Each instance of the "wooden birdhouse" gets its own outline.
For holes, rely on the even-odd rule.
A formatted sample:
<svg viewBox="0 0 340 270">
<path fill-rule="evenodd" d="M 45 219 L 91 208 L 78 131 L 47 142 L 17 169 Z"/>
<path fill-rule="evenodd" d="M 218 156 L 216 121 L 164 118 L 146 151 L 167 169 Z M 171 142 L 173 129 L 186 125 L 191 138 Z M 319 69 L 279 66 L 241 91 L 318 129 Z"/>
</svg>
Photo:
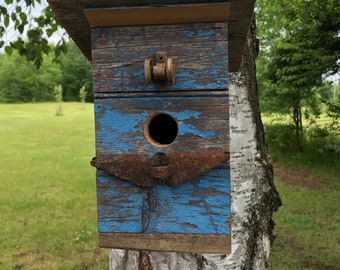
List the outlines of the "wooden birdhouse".
<svg viewBox="0 0 340 270">
<path fill-rule="evenodd" d="M 205 253 L 229 253 L 231 249 L 229 139 L 228 70 L 236 71 L 239 66 L 254 1 L 217 1 L 213 3 L 206 1 L 76 1 L 49 0 L 50 4 L 62 24 L 92 63 L 96 137 L 96 157 L 90 162 L 96 169 L 99 245 L 103 247 L 129 249 Z M 236 8 L 233 22 L 233 4 Z"/>
</svg>

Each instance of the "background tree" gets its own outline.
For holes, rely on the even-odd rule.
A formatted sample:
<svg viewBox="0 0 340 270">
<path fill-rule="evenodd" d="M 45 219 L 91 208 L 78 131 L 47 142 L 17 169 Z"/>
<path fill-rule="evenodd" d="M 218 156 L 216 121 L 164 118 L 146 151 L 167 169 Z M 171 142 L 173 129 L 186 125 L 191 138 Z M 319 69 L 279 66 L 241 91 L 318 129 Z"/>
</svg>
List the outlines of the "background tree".
<svg viewBox="0 0 340 270">
<path fill-rule="evenodd" d="M 55 100 L 57 103 L 56 117 L 57 116 L 61 116 L 63 115 L 62 110 L 63 93 L 63 90 L 61 85 L 56 85 L 54 88 L 54 92 Z"/>
<path fill-rule="evenodd" d="M 57 31 L 59 26 L 53 13 L 47 4 L 45 0 L 5 0 L 0 2 L 0 49 L 4 47 L 6 52 L 10 53 L 13 49 L 17 50 L 19 54 L 27 58 L 27 60 L 34 62 L 36 67 L 40 67 L 43 61 L 43 55 L 48 54 L 54 51 L 54 60 L 57 61 L 60 55 L 67 52 L 66 41 L 65 36 L 61 35 L 58 37 L 60 38 L 56 45 L 52 49 L 49 45 L 48 39 Z M 5 38 L 6 34 L 17 37 L 15 40 Z M 36 8 L 41 11 L 39 13 L 35 13 Z"/>
<path fill-rule="evenodd" d="M 338 0 L 330 0 L 326 1 L 318 0 L 311 1 L 299 0 L 290 1 L 286 0 L 259 0 L 257 10 L 258 25 L 261 44 L 261 50 L 258 60 L 259 79 L 262 110 L 290 114 L 295 128 L 295 136 L 298 147 L 301 148 L 302 132 L 302 121 L 303 109 L 310 114 L 319 114 L 318 105 L 320 101 L 317 97 L 317 90 L 323 83 L 323 78 L 326 74 L 330 75 L 339 73 L 340 61 L 340 9 Z"/>
<path fill-rule="evenodd" d="M 79 88 L 85 86 L 86 90 L 91 94 L 87 96 L 87 101 L 93 101 L 91 71 L 91 67 L 88 61 L 76 46 L 73 41 L 69 40 L 66 45 L 69 49 L 69 53 L 60 57 L 60 60 L 57 64 L 54 60 L 54 56 L 50 54 L 43 56 L 43 61 L 40 68 L 36 69 L 33 63 L 27 60 L 16 51 L 11 51 L 10 54 L 0 54 L 0 102 L 6 103 L 25 102 L 31 102 L 54 101 L 54 93 L 53 86 L 59 84 L 63 85 L 64 93 L 64 101 L 79 101 Z"/>
<path fill-rule="evenodd" d="M 61 71 L 59 67 L 52 63 L 52 56 L 45 56 L 44 62 L 39 70 L 37 70 L 32 62 L 28 62 L 25 58 L 21 57 L 17 52 L 14 52 L 10 55 L 0 54 L 0 102 L 14 103 L 38 101 L 36 102 L 47 101 L 52 101 L 54 96 L 53 91 L 53 86 L 61 81 Z"/>
<path fill-rule="evenodd" d="M 80 88 L 79 93 L 79 97 L 81 101 L 83 108 L 85 108 L 85 102 L 87 94 L 87 92 L 85 86 L 84 86 Z"/>
<path fill-rule="evenodd" d="M 90 90 L 87 99 L 89 101 L 93 101 L 92 84 L 92 73 L 91 66 L 89 62 L 76 45 L 72 40 L 66 43 L 68 54 L 60 56 L 60 64 L 62 81 L 61 82 L 64 92 L 64 101 L 79 101 L 79 89 L 84 86 L 86 90 Z"/>
</svg>

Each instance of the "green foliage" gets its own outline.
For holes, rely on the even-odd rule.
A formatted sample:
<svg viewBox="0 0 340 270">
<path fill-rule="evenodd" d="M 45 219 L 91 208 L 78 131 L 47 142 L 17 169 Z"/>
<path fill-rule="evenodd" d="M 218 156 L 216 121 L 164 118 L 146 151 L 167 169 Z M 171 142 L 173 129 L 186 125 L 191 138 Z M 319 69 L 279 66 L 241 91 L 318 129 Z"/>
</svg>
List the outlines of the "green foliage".
<svg viewBox="0 0 340 270">
<path fill-rule="evenodd" d="M 320 153 L 327 153 L 332 152 L 340 154 L 340 126 L 339 121 L 334 120 L 329 123 L 323 126 L 313 124 L 307 128 L 306 137 L 307 142 L 309 147 L 316 151 Z"/>
<path fill-rule="evenodd" d="M 28 62 L 17 53 L 13 52 L 11 56 L 0 54 L 0 102 L 4 103 L 30 102 L 35 101 L 49 101 L 53 100 L 53 85 L 55 81 L 61 80 L 61 73 L 57 66 L 52 64 L 52 58 L 47 55 L 41 69 L 37 70 L 34 67 L 33 63 Z"/>
<path fill-rule="evenodd" d="M 29 62 L 15 51 L 10 55 L 0 54 L 0 103 L 34 102 L 49 101 L 54 101 L 54 85 L 62 84 L 63 90 L 63 98 L 67 101 L 75 101 L 79 100 L 79 89 L 84 85 L 92 95 L 88 95 L 87 101 L 93 101 L 91 74 L 91 67 L 87 60 L 71 40 L 67 45 L 70 49 L 68 54 L 60 57 L 60 63 L 55 63 L 52 55 L 45 55 L 41 68 L 37 70 L 32 62 Z"/>
<path fill-rule="evenodd" d="M 295 130 L 295 126 L 292 124 L 277 123 L 275 124 L 265 125 L 266 142 L 270 147 L 271 150 L 276 151 L 291 152 L 297 149 L 298 147 L 296 140 L 294 138 L 296 137 Z"/>
<path fill-rule="evenodd" d="M 95 188 L 95 171 L 89 164 L 94 152 L 94 134 L 93 107 L 90 103 L 83 111 L 79 107 L 79 103 L 63 103 L 67 113 L 64 117 L 52 117 L 55 110 L 55 103 L 35 103 L 33 104 L 0 104 L 0 122 L 1 130 L 0 134 L 1 154 L 0 173 L 1 177 L 0 186 L 0 211 L 1 215 L 0 224 L 1 231 L 0 238 L 0 269 L 108 269 L 108 253 L 106 249 L 99 249 L 97 239 L 97 228 Z"/>
<path fill-rule="evenodd" d="M 37 68 L 40 68 L 44 59 L 43 55 L 48 54 L 53 51 L 52 50 L 48 43 L 48 38 L 58 31 L 59 26 L 54 14 L 48 6 L 46 1 L 36 0 L 6 0 L 0 7 L 0 37 L 2 41 L 0 43 L 0 48 L 5 47 L 6 53 L 11 54 L 12 50 L 13 49 L 17 50 L 21 56 L 25 56 L 27 60 L 32 61 Z M 54 48 L 54 61 L 59 61 L 60 54 L 67 52 L 66 40 L 61 36 L 59 41 Z M 17 39 L 13 41 L 4 41 L 6 30 L 14 32 Z M 34 15 L 34 8 L 38 7 L 43 10 L 39 15 Z"/>
<path fill-rule="evenodd" d="M 260 103 L 263 111 L 290 114 L 295 126 L 296 139 L 302 143 L 303 138 L 302 113 L 305 112 L 308 117 L 313 115 L 318 116 L 320 112 L 319 106 L 322 100 L 321 92 L 324 87 L 323 74 L 334 74 L 338 72 L 340 67 L 340 9 L 338 0 L 331 0 L 327 1 L 321 0 L 310 1 L 298 0 L 259 0 L 257 3 L 258 35 L 260 39 L 260 53 L 257 61 L 260 96 Z"/>
<path fill-rule="evenodd" d="M 62 74 L 62 79 L 61 83 L 63 87 L 64 93 L 64 101 L 75 101 L 79 100 L 79 89 L 84 86 L 87 89 L 92 89 L 92 71 L 91 66 L 87 59 L 83 55 L 73 41 L 67 44 L 68 50 L 68 54 L 60 57 L 60 67 Z M 89 92 L 91 93 L 88 97 L 87 101 L 93 101 L 93 96 L 92 91 Z"/>
</svg>

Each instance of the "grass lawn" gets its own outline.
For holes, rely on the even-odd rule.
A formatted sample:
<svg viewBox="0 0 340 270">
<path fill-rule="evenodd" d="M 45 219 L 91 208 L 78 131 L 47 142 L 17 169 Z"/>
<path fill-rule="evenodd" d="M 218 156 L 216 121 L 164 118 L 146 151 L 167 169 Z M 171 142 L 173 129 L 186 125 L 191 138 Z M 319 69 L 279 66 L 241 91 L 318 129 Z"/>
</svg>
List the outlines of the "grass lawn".
<svg viewBox="0 0 340 270">
<path fill-rule="evenodd" d="M 56 104 L 46 103 L 38 104 L 0 104 L 0 141 L 1 147 L 0 178 L 0 269 L 108 269 L 108 251 L 97 247 L 96 201 L 95 194 L 95 169 L 88 164 L 95 153 L 93 114 L 93 105 L 88 103 L 83 110 L 81 103 L 63 103 L 63 116 L 56 117 Z M 340 207 L 339 195 L 340 181 L 340 159 L 338 154 L 306 153 L 302 155 L 278 155 L 274 157 L 276 172 L 276 184 L 284 204 L 274 216 L 276 224 L 275 230 L 276 238 L 270 255 L 269 269 L 279 270 L 312 269 L 340 270 Z"/>
<path fill-rule="evenodd" d="M 87 104 L 84 110 L 80 103 L 63 103 L 63 116 L 56 117 L 56 104 L 48 103 L 39 104 L 0 104 L 0 141 L 1 147 L 0 154 L 0 216 L 0 269 L 108 269 L 108 251 L 97 247 L 96 201 L 95 192 L 95 169 L 91 167 L 89 163 L 95 152 L 94 139 L 93 108 L 92 104 Z"/>
<path fill-rule="evenodd" d="M 285 154 L 281 153 L 275 156 L 274 165 L 274 173 L 276 185 L 281 197 L 283 205 L 274 215 L 274 220 L 276 224 L 274 232 L 276 236 L 273 247 L 271 251 L 269 269 L 278 270 L 302 269 L 315 270 L 340 270 L 340 173 L 340 155 L 335 153 L 316 153 L 306 151 L 302 154 Z"/>
</svg>

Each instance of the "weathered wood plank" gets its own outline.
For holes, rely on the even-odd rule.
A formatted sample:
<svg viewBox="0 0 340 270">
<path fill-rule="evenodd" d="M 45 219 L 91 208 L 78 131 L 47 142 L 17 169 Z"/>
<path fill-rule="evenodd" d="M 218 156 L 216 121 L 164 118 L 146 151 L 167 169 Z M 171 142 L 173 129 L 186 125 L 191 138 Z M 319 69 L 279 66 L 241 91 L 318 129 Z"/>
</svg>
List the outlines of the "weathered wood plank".
<svg viewBox="0 0 340 270">
<path fill-rule="evenodd" d="M 95 93 L 96 151 L 98 156 L 113 155 L 117 157 L 124 155 L 140 155 L 152 157 L 161 153 L 165 156 L 180 153 L 204 153 L 208 151 L 218 151 L 229 152 L 229 127 L 228 88 L 227 23 L 206 23 L 200 24 L 93 28 L 92 33 L 93 76 Z M 99 170 L 97 174 L 98 228 L 101 235 L 107 235 L 110 240 L 105 239 L 100 245 L 121 248 L 125 245 L 129 248 L 180 251 L 225 253 L 230 243 L 230 208 L 230 182 L 229 163 L 224 163 L 175 188 L 160 184 L 152 187 L 142 188 Z M 156 83 L 147 86 L 144 79 L 144 58 L 154 57 L 156 51 L 166 51 L 169 57 L 174 59 L 176 74 L 176 83 L 171 86 L 165 83 Z M 158 142 L 149 134 L 151 118 L 159 114 L 168 115 L 175 124 L 170 127 L 176 131 L 172 141 L 164 145 Z M 153 129 L 163 134 L 174 133 L 168 129 L 169 124 L 158 123 Z M 162 236 L 177 236 L 172 239 L 180 242 L 173 245 L 168 243 L 163 247 Z M 130 234 L 138 235 L 139 244 L 128 243 Z M 114 240 L 119 233 L 128 237 L 124 240 L 119 236 Z M 211 241 L 211 246 L 205 247 L 205 240 Z M 125 170 L 139 170 L 132 165 Z"/>
<path fill-rule="evenodd" d="M 230 184 L 229 165 L 226 163 L 206 173 L 179 187 L 171 187 L 163 185 L 159 185 L 148 189 L 139 187 L 128 182 L 109 175 L 98 169 L 97 184 L 98 212 L 98 231 L 101 233 L 132 233 L 155 234 L 212 234 L 221 235 L 230 234 Z"/>
<path fill-rule="evenodd" d="M 145 91 L 204 90 L 224 90 L 228 88 L 227 76 L 228 72 L 227 41 L 227 23 L 217 23 L 215 24 L 199 24 L 134 27 L 116 27 L 96 28 L 92 30 L 92 45 L 94 92 Z M 174 58 L 175 74 L 175 84 L 171 85 L 161 82 L 156 82 L 150 85 L 146 84 L 144 76 L 144 59 L 149 58 L 154 58 L 157 51 L 166 51 L 169 57 Z"/>
<path fill-rule="evenodd" d="M 98 27 L 119 26 L 153 25 L 172 24 L 185 24 L 192 23 L 215 22 L 224 22 L 228 21 L 230 4 L 228 3 L 210 3 L 212 4 L 178 5 L 151 6 L 133 7 L 103 8 L 86 9 L 83 11 L 92 28 Z"/>
<path fill-rule="evenodd" d="M 147 235 L 135 234 L 125 234 L 103 233 L 99 233 L 99 245 L 102 247 L 112 247 L 112 243 L 115 243 L 116 248 L 123 249 L 146 250 L 158 250 L 171 252 L 172 251 L 180 252 L 201 253 L 224 254 L 231 253 L 231 235 L 221 235 L 217 237 L 214 235 L 203 235 L 171 234 L 151 234 Z"/>
<path fill-rule="evenodd" d="M 97 201 L 98 223 L 98 231 L 103 232 L 119 232 L 142 233 L 142 220 L 144 199 L 145 195 L 143 189 L 127 181 L 116 179 L 113 181 L 112 177 L 106 174 L 102 170 L 97 170 Z"/>
<path fill-rule="evenodd" d="M 223 149 L 228 153 L 229 145 L 229 118 L 228 97 L 215 96 L 205 97 L 163 97 L 160 93 L 158 97 L 138 98 L 112 98 L 100 99 L 95 101 L 96 127 L 96 141 L 97 155 L 114 154 L 148 154 L 151 156 L 158 152 L 172 153 L 181 152 L 195 152 L 199 151 Z M 178 124 L 178 135 L 175 141 L 170 145 L 164 148 L 160 148 L 153 145 L 144 137 L 144 127 L 149 117 L 159 112 L 166 113 L 174 118 Z"/>
<path fill-rule="evenodd" d="M 158 185 L 151 188 L 142 188 L 98 170 L 97 175 L 98 229 L 100 233 L 100 246 L 107 247 L 141 249 L 146 250 L 198 252 L 210 253 L 225 253 L 230 251 L 230 180 L 229 163 L 225 163 L 207 172 L 178 187 L 171 187 L 164 185 Z M 216 95 L 208 91 L 204 95 L 192 96 L 169 95 L 154 92 L 152 96 L 133 95 L 120 98 L 112 96 L 95 100 L 97 155 L 114 154 L 118 155 L 131 154 L 147 154 L 151 157 L 156 153 L 197 152 L 211 150 L 229 150 L 229 113 L 227 92 L 220 92 Z M 144 128 L 150 116 L 159 112 L 166 113 L 174 118 L 178 124 L 178 135 L 174 142 L 166 147 L 158 147 L 150 143 L 145 137 Z M 139 239 L 140 243 L 130 242 L 130 233 L 138 236 L 132 239 Z M 162 244 L 164 240 L 169 238 L 177 243 Z M 207 241 L 211 241 L 211 245 L 207 246 Z M 182 234 L 187 234 L 183 239 Z"/>
<path fill-rule="evenodd" d="M 160 186 L 155 186 L 149 194 L 152 199 L 155 203 L 150 206 L 150 219 L 145 233 L 162 233 L 166 232 L 170 234 L 215 234 L 217 235 L 230 234 L 230 192 L 229 185 L 230 181 L 228 163 L 213 169 L 206 173 L 181 186 L 175 188 Z"/>
</svg>

